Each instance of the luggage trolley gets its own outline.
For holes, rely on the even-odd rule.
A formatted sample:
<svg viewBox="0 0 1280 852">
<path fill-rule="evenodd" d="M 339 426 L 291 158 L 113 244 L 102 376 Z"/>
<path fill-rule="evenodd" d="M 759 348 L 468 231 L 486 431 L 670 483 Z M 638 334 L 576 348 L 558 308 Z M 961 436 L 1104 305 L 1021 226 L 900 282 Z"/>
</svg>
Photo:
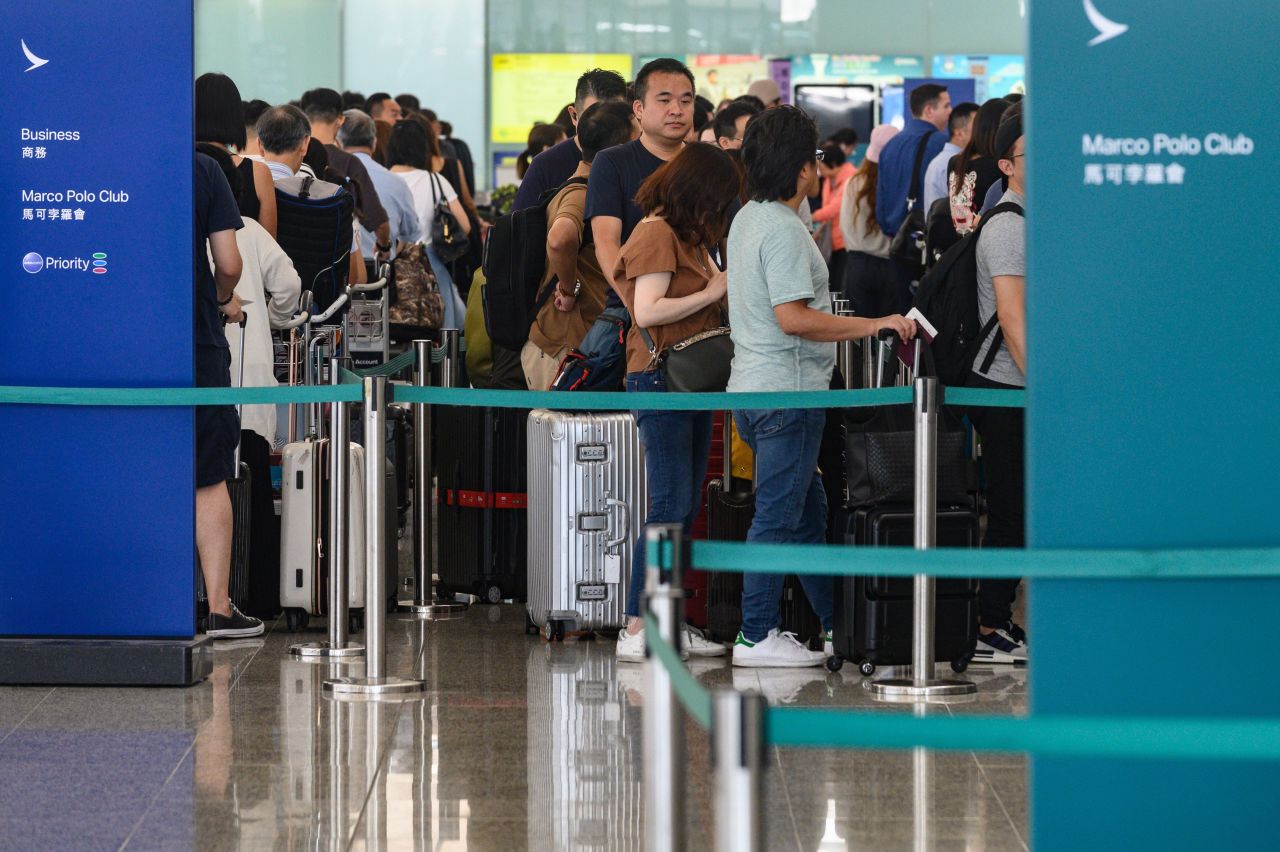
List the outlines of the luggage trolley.
<svg viewBox="0 0 1280 852">
<path fill-rule="evenodd" d="M 383 264 L 375 271 L 380 281 L 351 288 L 353 293 L 349 309 L 345 318 L 346 332 L 346 352 L 350 356 L 353 366 L 359 369 L 366 369 L 386 363 L 389 358 L 390 333 L 389 320 L 390 288 L 386 286 L 389 276 L 389 265 Z M 376 296 L 369 291 L 379 284 Z"/>
</svg>

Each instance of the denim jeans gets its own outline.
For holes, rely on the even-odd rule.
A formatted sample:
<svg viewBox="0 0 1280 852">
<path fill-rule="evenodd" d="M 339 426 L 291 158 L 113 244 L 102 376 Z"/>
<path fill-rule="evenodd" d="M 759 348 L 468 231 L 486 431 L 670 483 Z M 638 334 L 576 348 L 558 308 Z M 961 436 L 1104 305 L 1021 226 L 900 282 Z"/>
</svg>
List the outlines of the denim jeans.
<svg viewBox="0 0 1280 852">
<path fill-rule="evenodd" d="M 447 266 L 429 245 L 427 254 L 437 281 L 444 304 L 443 328 L 463 329 L 466 309 Z"/>
<path fill-rule="evenodd" d="M 635 411 L 640 440 L 644 447 L 648 502 L 645 523 L 682 523 L 687 534 L 699 512 L 702 486 L 708 463 L 712 433 L 712 416 L 709 412 Z M 642 594 L 645 584 L 645 531 L 643 527 L 638 533 L 634 548 L 626 610 L 628 616 L 640 615 Z M 665 377 L 658 371 L 626 374 L 627 392 L 666 392 Z"/>
<path fill-rule="evenodd" d="M 826 538 L 827 501 L 817 464 L 827 411 L 821 409 L 771 409 L 763 410 L 734 410 L 733 415 L 739 432 L 755 452 L 756 470 L 755 515 L 748 534 L 748 542 L 789 543 L 824 543 Z M 780 603 L 784 579 L 782 574 L 747 573 L 744 578 L 742 635 L 749 641 L 757 643 L 780 624 Z M 809 603 L 820 620 L 824 631 L 832 629 L 833 585 L 830 577 L 799 575 Z"/>
</svg>

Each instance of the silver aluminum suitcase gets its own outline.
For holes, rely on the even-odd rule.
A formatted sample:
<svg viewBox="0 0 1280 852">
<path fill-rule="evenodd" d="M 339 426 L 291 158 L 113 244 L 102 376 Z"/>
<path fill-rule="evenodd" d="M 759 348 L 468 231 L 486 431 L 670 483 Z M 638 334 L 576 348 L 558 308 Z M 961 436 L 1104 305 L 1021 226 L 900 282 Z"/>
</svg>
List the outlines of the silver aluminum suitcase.
<svg viewBox="0 0 1280 852">
<path fill-rule="evenodd" d="M 565 629 L 590 630 L 623 627 L 634 537 L 642 528 L 647 504 L 643 454 L 634 418 L 628 413 L 589 414 L 534 410 L 528 418 L 528 614 L 548 638 L 562 638 Z"/>
<path fill-rule="evenodd" d="M 538 766 L 539 780 L 528 784 L 528 848 L 534 850 L 637 852 L 642 848 L 642 771 L 629 746 L 639 738 L 642 719 L 638 707 L 632 706 L 627 693 L 642 691 L 643 667 L 616 663 L 611 645 L 596 643 L 572 643 L 555 648 L 542 644 L 530 647 L 527 662 L 527 737 L 530 766 Z"/>
</svg>

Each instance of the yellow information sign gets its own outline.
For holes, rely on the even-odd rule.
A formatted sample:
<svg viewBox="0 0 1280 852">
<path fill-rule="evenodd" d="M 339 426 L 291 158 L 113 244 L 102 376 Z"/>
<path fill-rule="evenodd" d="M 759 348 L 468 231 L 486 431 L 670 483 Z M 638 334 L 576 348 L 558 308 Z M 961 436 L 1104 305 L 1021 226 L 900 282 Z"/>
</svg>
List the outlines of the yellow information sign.
<svg viewBox="0 0 1280 852">
<path fill-rule="evenodd" d="M 564 106 L 572 101 L 577 80 L 585 71 L 596 68 L 616 71 L 629 81 L 632 73 L 632 57 L 628 54 L 496 54 L 492 56 L 491 97 L 491 142 L 499 144 L 525 144 L 531 127 L 538 122 L 552 122 Z"/>
</svg>

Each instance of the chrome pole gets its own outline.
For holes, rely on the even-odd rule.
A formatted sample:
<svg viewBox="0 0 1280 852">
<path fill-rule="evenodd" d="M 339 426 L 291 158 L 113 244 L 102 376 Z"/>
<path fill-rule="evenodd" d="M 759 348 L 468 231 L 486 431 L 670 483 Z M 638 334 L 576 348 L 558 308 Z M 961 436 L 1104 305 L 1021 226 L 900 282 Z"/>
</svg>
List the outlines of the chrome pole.
<svg viewBox="0 0 1280 852">
<path fill-rule="evenodd" d="M 440 387 L 459 387 L 461 378 L 461 371 L 458 366 L 460 358 L 460 342 L 461 332 L 457 329 L 441 329 L 441 347 L 443 357 L 441 363 L 441 378 Z"/>
<path fill-rule="evenodd" d="M 367 657 L 366 677 L 362 678 L 336 678 L 325 681 L 324 690 L 337 696 L 379 697 L 384 696 L 402 696 L 425 692 L 425 681 L 389 676 L 386 672 L 386 650 L 385 641 L 387 598 L 386 581 L 387 558 L 385 536 L 386 435 L 385 426 L 388 379 L 384 375 L 363 379 L 365 454 L 365 610 Z"/>
<path fill-rule="evenodd" d="M 723 690 L 716 693 L 713 700 L 712 750 L 715 775 L 714 812 L 715 835 L 714 846 L 716 852 L 760 852 L 765 848 L 763 810 L 764 719 L 767 705 L 763 695 Z"/>
<path fill-rule="evenodd" d="M 925 574 L 916 574 L 913 581 L 913 620 L 912 677 L 878 680 L 869 684 L 872 694 L 882 699 L 914 701 L 976 694 L 976 685 L 965 680 L 944 680 L 935 678 L 935 577 Z M 914 384 L 915 458 L 915 475 L 913 521 L 914 546 L 918 551 L 935 548 L 937 495 L 937 435 L 938 409 L 941 403 L 937 379 L 933 377 L 917 377 Z"/>
<path fill-rule="evenodd" d="M 348 475 L 350 459 L 349 416 L 348 402 L 331 403 L 328 470 L 329 486 L 328 559 L 329 563 L 328 600 L 329 637 L 327 641 L 291 645 L 291 653 L 302 658 L 315 660 L 363 657 L 365 650 L 362 645 L 349 642 L 348 630 L 349 616 L 349 486 Z M 330 368 L 330 384 L 341 385 L 341 358 L 333 357 Z M 316 449 L 325 445 L 317 442 Z"/>
<path fill-rule="evenodd" d="M 414 428 L 414 588 L 412 597 L 399 601 L 400 611 L 424 618 L 435 618 L 458 614 L 466 609 L 465 604 L 447 601 L 436 596 L 436 578 L 433 555 L 434 512 L 432 478 L 433 462 L 431 454 L 431 409 L 424 403 L 414 403 L 412 407 Z M 420 388 L 430 387 L 431 382 L 431 340 L 414 340 L 413 345 L 415 356 L 414 386 Z"/>
<path fill-rule="evenodd" d="M 684 718 L 671 680 L 662 662 L 647 651 L 646 670 L 646 687 L 643 716 L 645 845 L 648 852 L 682 852 L 685 848 L 685 776 L 686 772 Z M 646 608 L 657 620 L 659 636 L 679 652 L 682 644 L 684 607 L 683 577 L 687 545 L 681 524 L 656 524 L 647 527 L 646 538 L 650 550 L 656 550 L 661 557 L 646 562 Z"/>
</svg>

